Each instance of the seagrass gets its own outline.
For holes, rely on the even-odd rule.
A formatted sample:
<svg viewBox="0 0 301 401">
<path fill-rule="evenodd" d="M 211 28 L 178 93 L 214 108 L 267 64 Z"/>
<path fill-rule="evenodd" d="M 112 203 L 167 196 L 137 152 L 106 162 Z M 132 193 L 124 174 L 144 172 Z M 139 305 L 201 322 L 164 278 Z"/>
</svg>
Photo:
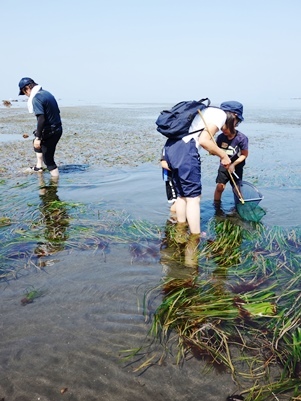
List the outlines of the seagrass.
<svg viewBox="0 0 301 401">
<path fill-rule="evenodd" d="M 146 319 L 151 325 L 149 333 L 153 339 L 159 341 L 163 348 L 161 357 L 156 359 L 161 363 L 168 354 L 174 354 L 175 346 L 177 350 L 175 357 L 179 364 L 191 356 L 204 359 L 211 367 L 222 366 L 229 371 L 239 388 L 244 383 L 240 393 L 246 401 L 271 401 L 276 399 L 276 394 L 289 394 L 293 397 L 297 397 L 301 390 L 301 331 L 299 327 L 301 320 L 301 274 L 299 270 L 301 258 L 301 239 L 300 230 L 296 229 L 287 231 L 278 226 L 268 229 L 259 224 L 253 228 L 237 225 L 228 220 L 220 222 L 210 221 L 208 234 L 214 236 L 211 240 L 203 242 L 199 250 L 199 269 L 203 274 L 193 273 L 190 278 L 180 279 L 169 277 L 162 279 L 162 301 L 157 307 L 152 317 Z M 228 264 L 228 258 L 234 248 L 237 256 L 234 264 Z M 150 360 L 153 352 L 148 344 L 147 356 L 149 363 L 156 363 L 154 359 Z M 155 291 L 158 297 L 158 286 Z M 152 298 L 149 291 L 148 298 Z M 146 309 L 143 314 L 148 315 Z"/>
</svg>

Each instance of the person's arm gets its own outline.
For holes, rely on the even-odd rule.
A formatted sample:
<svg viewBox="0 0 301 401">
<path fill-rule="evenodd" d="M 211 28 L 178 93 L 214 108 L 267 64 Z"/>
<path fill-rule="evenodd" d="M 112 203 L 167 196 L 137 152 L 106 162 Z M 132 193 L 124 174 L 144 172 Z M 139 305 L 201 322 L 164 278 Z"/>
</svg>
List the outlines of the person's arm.
<svg viewBox="0 0 301 401">
<path fill-rule="evenodd" d="M 240 138 L 240 142 L 238 146 L 240 150 L 240 155 L 237 159 L 232 162 L 229 168 L 229 169 L 232 174 L 235 170 L 235 166 L 236 166 L 244 161 L 248 156 L 248 139 L 245 135 L 241 134 L 238 130 L 238 134 Z"/>
<path fill-rule="evenodd" d="M 207 124 L 206 128 L 202 131 L 199 137 L 199 145 L 201 146 L 211 154 L 218 156 L 222 165 L 227 168 L 230 166 L 231 162 L 230 158 L 228 156 L 223 149 L 219 148 L 216 143 L 214 139 L 214 135 L 219 131 L 218 127 L 213 124 Z"/>
<path fill-rule="evenodd" d="M 159 161 L 161 162 L 161 167 L 165 169 L 170 171 L 170 169 L 166 161 L 164 160 Z"/>
<path fill-rule="evenodd" d="M 45 122 L 45 118 L 43 114 L 39 114 L 41 115 L 37 115 L 37 127 L 35 135 L 34 143 L 34 147 L 38 149 L 41 147 L 42 132 L 44 127 Z"/>
<path fill-rule="evenodd" d="M 44 126 L 45 122 L 45 118 L 43 114 L 39 114 L 41 115 L 37 115 L 37 125 L 36 136 L 38 139 L 42 139 L 42 133 Z"/>
<path fill-rule="evenodd" d="M 229 167 L 230 172 L 233 173 L 235 170 L 235 166 L 236 166 L 245 160 L 248 156 L 248 150 L 241 150 L 241 155 L 232 163 L 231 164 Z"/>
<path fill-rule="evenodd" d="M 161 158 L 160 160 L 161 166 L 163 169 L 171 171 L 168 165 L 168 164 L 165 159 L 165 149 L 163 146 Z"/>
</svg>

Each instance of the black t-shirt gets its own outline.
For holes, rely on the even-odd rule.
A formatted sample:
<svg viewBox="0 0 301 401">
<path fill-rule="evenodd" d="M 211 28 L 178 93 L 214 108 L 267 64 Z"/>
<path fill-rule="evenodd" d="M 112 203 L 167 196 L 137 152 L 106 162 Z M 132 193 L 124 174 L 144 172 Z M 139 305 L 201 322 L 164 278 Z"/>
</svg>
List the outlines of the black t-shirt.
<svg viewBox="0 0 301 401">
<path fill-rule="evenodd" d="M 241 154 L 241 150 L 248 150 L 248 138 L 244 134 L 239 131 L 236 131 L 236 136 L 232 139 L 228 139 L 228 137 L 222 133 L 218 135 L 216 142 L 219 147 L 224 150 L 231 160 L 231 162 L 232 162 L 236 161 Z M 245 160 L 241 163 L 241 167 L 245 165 Z"/>
</svg>

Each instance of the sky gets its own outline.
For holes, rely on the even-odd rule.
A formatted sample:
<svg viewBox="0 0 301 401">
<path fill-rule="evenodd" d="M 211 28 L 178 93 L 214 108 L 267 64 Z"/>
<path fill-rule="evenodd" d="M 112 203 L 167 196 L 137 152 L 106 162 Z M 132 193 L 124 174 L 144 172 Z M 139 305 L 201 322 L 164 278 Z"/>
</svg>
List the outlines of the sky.
<svg viewBox="0 0 301 401">
<path fill-rule="evenodd" d="M 18 99 L 18 82 L 23 77 L 31 77 L 45 89 L 54 94 L 57 99 L 90 103 L 176 103 L 180 101 L 208 97 L 215 103 L 226 100 L 238 100 L 245 104 L 253 104 L 301 98 L 301 23 L 301 0 L 89 0 L 55 0 L 47 1 L 27 0 L 1 1 L 0 10 L 1 57 L 0 70 L 1 74 L 0 101 Z"/>
</svg>

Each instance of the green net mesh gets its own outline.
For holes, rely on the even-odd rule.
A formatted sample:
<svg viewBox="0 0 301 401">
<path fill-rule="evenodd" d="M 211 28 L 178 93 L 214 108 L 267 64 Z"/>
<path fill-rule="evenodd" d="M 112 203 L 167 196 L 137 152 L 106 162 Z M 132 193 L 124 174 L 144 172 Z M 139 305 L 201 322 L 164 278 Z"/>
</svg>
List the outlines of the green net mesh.
<svg viewBox="0 0 301 401">
<path fill-rule="evenodd" d="M 258 204 L 263 198 L 262 194 L 258 190 L 255 186 L 245 181 L 241 181 L 239 185 L 239 190 L 244 201 L 243 203 L 240 199 L 240 196 L 236 192 L 235 188 L 233 188 L 234 195 L 236 207 L 238 213 L 242 219 L 247 221 L 254 222 L 259 222 L 266 213 Z"/>
<path fill-rule="evenodd" d="M 238 203 L 236 207 L 238 213 L 242 219 L 247 221 L 254 222 L 259 222 L 266 213 L 260 206 L 256 205 L 255 207 L 249 203 Z"/>
</svg>

